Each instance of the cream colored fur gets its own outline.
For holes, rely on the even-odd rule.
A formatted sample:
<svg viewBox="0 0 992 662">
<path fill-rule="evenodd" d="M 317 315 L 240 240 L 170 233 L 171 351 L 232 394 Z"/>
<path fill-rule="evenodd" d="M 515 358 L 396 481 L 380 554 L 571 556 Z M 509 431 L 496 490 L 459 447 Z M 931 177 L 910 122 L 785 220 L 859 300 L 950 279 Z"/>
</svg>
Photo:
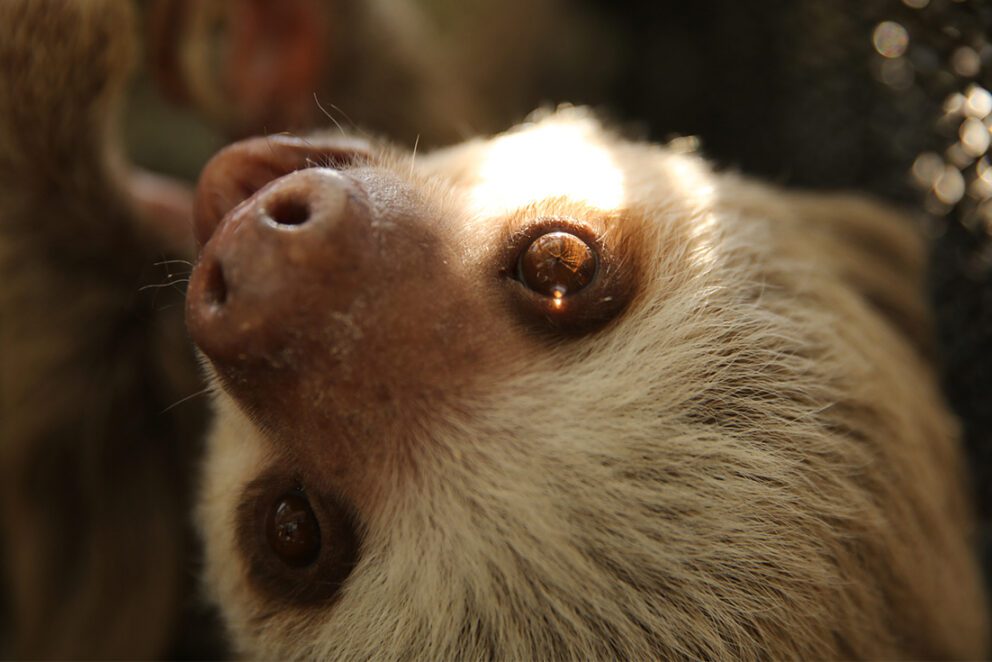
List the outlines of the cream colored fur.
<svg viewBox="0 0 992 662">
<path fill-rule="evenodd" d="M 657 146 L 623 142 L 577 110 L 564 110 L 491 140 L 478 140 L 430 155 L 388 157 L 383 162 L 437 200 L 470 275 L 501 225 L 551 214 L 600 214 L 604 234 L 624 228 L 646 257 L 638 294 L 616 323 L 582 338 L 542 345 L 542 349 L 426 429 L 418 481 L 399 482 L 388 462 L 382 468 L 377 503 L 353 503 L 363 527 L 361 559 L 334 605 L 302 608 L 270 601 L 250 585 L 235 538 L 235 517 L 244 486 L 270 466 L 271 443 L 219 389 L 198 518 L 207 544 L 207 582 L 240 651 L 248 657 L 334 659 L 788 659 L 978 657 L 986 654 L 988 613 L 971 547 L 971 524 L 956 427 L 942 402 L 925 356 L 928 329 L 920 287 L 924 248 L 906 218 L 861 198 L 791 193 L 713 171 L 698 157 Z M 520 199 L 514 185 L 544 192 Z"/>
</svg>

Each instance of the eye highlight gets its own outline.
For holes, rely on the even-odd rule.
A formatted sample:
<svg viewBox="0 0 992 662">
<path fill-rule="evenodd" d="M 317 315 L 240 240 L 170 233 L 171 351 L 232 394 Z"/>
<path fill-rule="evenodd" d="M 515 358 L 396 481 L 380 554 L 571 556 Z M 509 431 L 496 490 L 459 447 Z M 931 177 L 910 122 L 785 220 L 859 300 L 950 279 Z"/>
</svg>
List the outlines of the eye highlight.
<svg viewBox="0 0 992 662">
<path fill-rule="evenodd" d="M 586 287 L 595 277 L 598 266 L 597 256 L 590 245 L 574 234 L 563 231 L 553 231 L 537 237 L 520 256 L 518 266 L 518 278 L 526 286 L 539 294 L 556 299 L 561 299 Z"/>
</svg>

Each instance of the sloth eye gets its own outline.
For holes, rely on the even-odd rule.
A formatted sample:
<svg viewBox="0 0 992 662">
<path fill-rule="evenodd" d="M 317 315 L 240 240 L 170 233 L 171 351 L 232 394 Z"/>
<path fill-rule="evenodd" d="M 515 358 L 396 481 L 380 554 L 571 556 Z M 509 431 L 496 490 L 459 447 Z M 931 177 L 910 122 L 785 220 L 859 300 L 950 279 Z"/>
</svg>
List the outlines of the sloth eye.
<svg viewBox="0 0 992 662">
<path fill-rule="evenodd" d="M 598 225 L 560 216 L 549 216 L 535 219 L 506 238 L 503 250 L 494 252 L 488 271 L 500 275 L 500 290 L 505 293 L 506 301 L 522 322 L 538 332 L 549 332 L 553 338 L 586 335 L 616 318 L 633 297 L 638 277 L 636 244 L 619 232 L 604 233 L 596 231 Z"/>
<path fill-rule="evenodd" d="M 256 588 L 272 598 L 294 604 L 327 603 L 335 598 L 358 562 L 361 550 L 358 522 L 344 498 L 323 490 L 306 490 L 294 475 L 280 472 L 262 475 L 247 486 L 238 509 L 237 541 L 246 560 L 250 579 Z"/>
<path fill-rule="evenodd" d="M 321 543 L 320 527 L 306 497 L 301 492 L 290 492 L 275 501 L 269 510 L 265 525 L 266 538 L 271 549 L 282 562 L 293 567 L 301 567 L 309 565 L 316 559 L 320 551 Z"/>
<path fill-rule="evenodd" d="M 537 237 L 518 258 L 518 278 L 526 286 L 537 293 L 557 300 L 581 290 L 591 282 L 596 274 L 598 266 L 597 256 L 589 244 L 573 233 L 562 231 L 552 231 Z"/>
</svg>

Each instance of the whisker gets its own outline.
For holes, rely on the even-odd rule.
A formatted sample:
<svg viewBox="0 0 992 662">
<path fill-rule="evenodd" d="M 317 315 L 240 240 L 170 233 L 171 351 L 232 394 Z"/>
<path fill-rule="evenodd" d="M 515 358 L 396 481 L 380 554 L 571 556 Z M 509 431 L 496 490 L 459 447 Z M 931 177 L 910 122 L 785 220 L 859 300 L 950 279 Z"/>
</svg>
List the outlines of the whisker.
<svg viewBox="0 0 992 662">
<path fill-rule="evenodd" d="M 170 269 L 166 269 L 166 278 L 183 277 L 187 277 L 192 275 L 193 271 L 192 269 L 186 270 L 178 270 L 174 271 Z"/>
<path fill-rule="evenodd" d="M 356 124 L 348 114 L 339 107 L 334 104 L 330 104 L 331 108 L 332 108 L 344 116 L 344 118 L 348 121 L 352 128 L 356 130 L 356 131 L 360 131 Z"/>
<path fill-rule="evenodd" d="M 177 406 L 194 398 L 208 393 L 211 391 L 212 387 L 208 385 L 204 388 L 175 402 L 164 409 L 159 413 L 160 415 L 166 413 Z"/>
<path fill-rule="evenodd" d="M 331 120 L 340 131 L 342 135 L 346 135 L 345 131 L 338 121 L 322 106 L 319 100 L 318 96 L 316 92 L 314 92 L 313 97 L 315 102 L 317 106 L 326 117 Z"/>
<path fill-rule="evenodd" d="M 172 264 L 183 264 L 188 266 L 192 268 L 195 266 L 193 262 L 183 259 L 172 259 L 168 260 L 164 260 L 154 263 L 153 266 L 162 266 Z"/>
<path fill-rule="evenodd" d="M 164 283 L 158 283 L 150 284 L 139 287 L 137 291 L 140 292 L 150 289 L 159 289 L 174 286 L 181 283 L 188 283 L 191 278 L 177 278 L 179 279 Z"/>
<path fill-rule="evenodd" d="M 418 133 L 416 137 L 412 152 L 409 177 L 412 177 L 414 169 L 416 154 L 417 156 L 417 149 L 419 144 L 420 134 Z"/>
</svg>

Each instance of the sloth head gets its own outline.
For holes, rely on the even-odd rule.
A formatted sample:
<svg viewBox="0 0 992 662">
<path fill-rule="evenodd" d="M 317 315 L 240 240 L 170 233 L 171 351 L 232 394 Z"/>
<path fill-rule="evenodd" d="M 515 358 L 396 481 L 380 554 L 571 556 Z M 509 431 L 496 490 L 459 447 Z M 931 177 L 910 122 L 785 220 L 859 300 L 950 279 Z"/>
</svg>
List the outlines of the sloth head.
<svg viewBox="0 0 992 662">
<path fill-rule="evenodd" d="M 188 292 L 187 321 L 215 386 L 216 419 L 209 444 L 199 517 L 207 546 L 207 583 L 241 652 L 267 657 L 434 659 L 681 656 L 715 658 L 982 654 L 984 609 L 968 549 L 952 431 L 913 340 L 926 336 L 919 295 L 920 245 L 898 217 L 854 198 L 801 197 L 714 173 L 697 157 L 675 149 L 624 141 L 578 110 L 564 110 L 506 132 L 425 155 L 325 135 L 252 139 L 224 149 L 206 168 L 198 189 L 196 228 L 202 251 Z"/>
</svg>

